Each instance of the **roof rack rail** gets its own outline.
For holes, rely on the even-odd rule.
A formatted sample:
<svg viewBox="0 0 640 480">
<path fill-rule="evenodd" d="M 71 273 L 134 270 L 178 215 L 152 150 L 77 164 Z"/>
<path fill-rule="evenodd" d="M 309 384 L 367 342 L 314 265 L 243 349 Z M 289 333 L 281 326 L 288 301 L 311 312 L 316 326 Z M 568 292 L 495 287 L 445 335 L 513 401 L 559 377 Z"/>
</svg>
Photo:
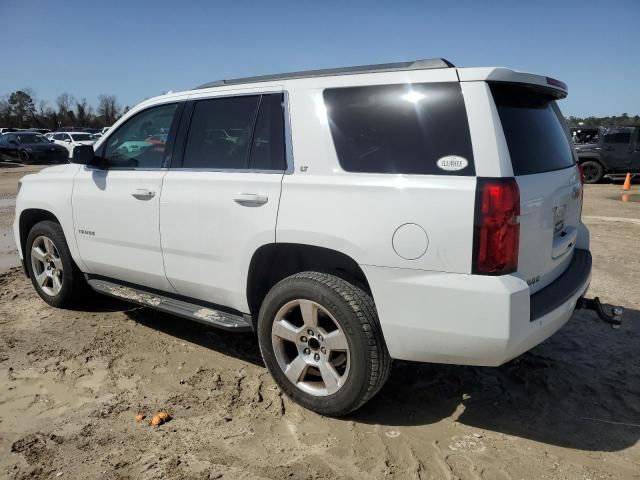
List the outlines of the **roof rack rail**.
<svg viewBox="0 0 640 480">
<path fill-rule="evenodd" d="M 253 83 L 292 79 L 327 76 L 385 72 L 428 69 L 451 68 L 455 66 L 446 59 L 440 58 L 434 59 L 423 59 L 410 62 L 402 62 L 345 67 L 302 71 L 278 74 L 273 74 L 232 79 L 226 79 L 209 82 L 194 88 L 200 89 L 230 85 Z"/>
</svg>

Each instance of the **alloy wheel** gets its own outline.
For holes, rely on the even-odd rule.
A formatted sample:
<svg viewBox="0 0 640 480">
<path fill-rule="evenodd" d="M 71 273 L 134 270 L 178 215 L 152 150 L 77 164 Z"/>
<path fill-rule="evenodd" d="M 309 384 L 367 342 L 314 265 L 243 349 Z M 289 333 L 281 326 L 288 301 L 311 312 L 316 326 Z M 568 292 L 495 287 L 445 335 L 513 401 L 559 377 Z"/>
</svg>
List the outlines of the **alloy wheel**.
<svg viewBox="0 0 640 480">
<path fill-rule="evenodd" d="M 286 303 L 276 314 L 271 333 L 272 343 L 278 364 L 288 379 L 299 389 L 313 396 L 327 396 L 336 393 L 346 382 L 350 367 L 350 352 L 347 338 L 342 328 L 332 315 L 323 307 L 317 303 L 306 299 L 298 299 Z"/>
<path fill-rule="evenodd" d="M 45 236 L 38 236 L 33 242 L 31 250 L 31 264 L 33 273 L 38 284 L 44 293 L 50 296 L 55 296 L 62 290 L 63 276 L 63 266 L 59 252 L 54 243 L 51 239 Z"/>
</svg>

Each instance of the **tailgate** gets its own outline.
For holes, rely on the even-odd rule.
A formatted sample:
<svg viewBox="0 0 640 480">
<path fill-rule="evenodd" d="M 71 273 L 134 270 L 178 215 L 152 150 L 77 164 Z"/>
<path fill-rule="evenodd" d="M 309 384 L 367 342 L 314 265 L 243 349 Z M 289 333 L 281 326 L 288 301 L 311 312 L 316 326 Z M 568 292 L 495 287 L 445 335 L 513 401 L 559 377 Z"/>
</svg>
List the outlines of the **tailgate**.
<svg viewBox="0 0 640 480">
<path fill-rule="evenodd" d="M 531 294 L 540 290 L 560 276 L 570 264 L 576 242 L 581 213 L 582 194 L 580 177 L 566 124 L 552 96 L 532 85 L 501 83 L 495 82 L 490 85 L 508 148 L 513 172 L 520 191 L 520 231 L 518 272 L 529 285 Z"/>
<path fill-rule="evenodd" d="M 520 243 L 518 265 L 518 272 L 529 285 L 532 294 L 552 282 L 563 273 L 570 263 L 576 242 L 581 211 L 581 185 L 576 167 L 533 175 L 520 176 L 516 178 L 520 191 L 521 206 L 520 229 Z"/>
</svg>

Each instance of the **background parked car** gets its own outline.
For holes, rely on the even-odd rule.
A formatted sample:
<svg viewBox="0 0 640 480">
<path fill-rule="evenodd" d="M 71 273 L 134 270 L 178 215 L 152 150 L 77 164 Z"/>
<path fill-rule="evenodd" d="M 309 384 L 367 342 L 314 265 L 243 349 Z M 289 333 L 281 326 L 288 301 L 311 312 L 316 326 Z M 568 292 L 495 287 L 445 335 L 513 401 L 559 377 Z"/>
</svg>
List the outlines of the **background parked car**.
<svg viewBox="0 0 640 480">
<path fill-rule="evenodd" d="M 67 161 L 67 150 L 61 146 L 53 144 L 42 135 L 34 132 L 10 132 L 0 136 L 0 160 L 5 161 L 19 161 L 23 163 L 58 163 Z"/>
<path fill-rule="evenodd" d="M 64 147 L 68 150 L 68 156 L 70 159 L 73 155 L 74 148 L 79 145 L 93 145 L 96 141 L 92 134 L 84 132 L 55 132 L 51 137 L 53 142 Z"/>
<path fill-rule="evenodd" d="M 598 183 L 605 175 L 612 179 L 623 178 L 627 173 L 636 174 L 640 173 L 640 126 L 606 126 L 608 127 L 572 129 L 578 160 L 581 166 L 584 177 L 585 183 Z"/>
</svg>

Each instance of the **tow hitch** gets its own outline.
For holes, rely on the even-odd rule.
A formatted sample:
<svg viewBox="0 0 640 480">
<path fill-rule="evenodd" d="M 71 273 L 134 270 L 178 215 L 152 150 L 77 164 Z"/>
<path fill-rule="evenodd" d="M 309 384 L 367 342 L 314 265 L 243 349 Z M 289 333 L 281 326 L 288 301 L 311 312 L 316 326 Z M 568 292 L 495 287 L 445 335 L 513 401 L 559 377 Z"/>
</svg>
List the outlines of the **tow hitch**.
<svg viewBox="0 0 640 480">
<path fill-rule="evenodd" d="M 614 329 L 618 329 L 622 322 L 622 316 L 624 312 L 624 308 L 620 306 L 612 306 L 610 314 L 605 311 L 598 297 L 592 299 L 588 299 L 583 297 L 577 301 L 576 309 L 586 309 L 595 311 L 600 319 L 604 322 L 610 324 Z"/>
</svg>

